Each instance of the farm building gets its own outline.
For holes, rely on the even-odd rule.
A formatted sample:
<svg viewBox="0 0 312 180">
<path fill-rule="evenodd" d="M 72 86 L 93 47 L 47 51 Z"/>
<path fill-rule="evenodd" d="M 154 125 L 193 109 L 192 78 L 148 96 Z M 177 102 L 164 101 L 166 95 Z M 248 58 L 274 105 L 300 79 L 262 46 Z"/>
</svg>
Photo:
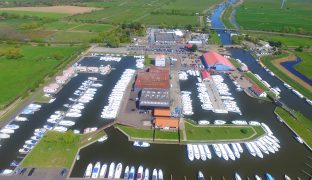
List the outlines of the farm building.
<svg viewBox="0 0 312 180">
<path fill-rule="evenodd" d="M 266 97 L 267 96 L 266 92 L 263 91 L 258 85 L 254 84 L 249 88 L 249 89 L 259 97 Z"/>
<path fill-rule="evenodd" d="M 154 121 L 155 125 L 156 128 L 167 129 L 178 129 L 179 125 L 179 120 L 177 118 L 163 117 L 156 117 Z"/>
<path fill-rule="evenodd" d="M 145 88 L 164 89 L 169 89 L 170 85 L 169 73 L 169 69 L 168 68 L 152 67 L 147 71 L 139 71 L 137 75 L 136 80 L 134 85 L 134 89 L 137 91 L 138 91 Z"/>
<path fill-rule="evenodd" d="M 211 80 L 211 76 L 209 72 L 205 70 L 202 70 L 201 72 L 201 76 L 204 82 L 205 81 L 210 81 Z"/>
<path fill-rule="evenodd" d="M 158 54 L 156 56 L 155 54 L 155 59 L 154 63 L 155 61 L 155 66 L 163 67 L 166 66 L 166 62 L 165 55 L 163 54 Z"/>
<path fill-rule="evenodd" d="M 156 107 L 166 108 L 170 107 L 170 101 L 169 90 L 167 89 L 142 89 L 139 102 L 139 107 L 145 109 L 152 109 Z"/>
<path fill-rule="evenodd" d="M 169 108 L 155 108 L 154 111 L 154 116 L 157 117 L 170 117 L 171 116 L 171 112 Z"/>
<path fill-rule="evenodd" d="M 204 54 L 201 57 L 202 64 L 204 65 L 206 69 L 213 69 L 219 71 L 230 71 L 235 69 L 235 68 L 229 60 L 221 55 L 215 52 L 208 52 Z"/>
</svg>

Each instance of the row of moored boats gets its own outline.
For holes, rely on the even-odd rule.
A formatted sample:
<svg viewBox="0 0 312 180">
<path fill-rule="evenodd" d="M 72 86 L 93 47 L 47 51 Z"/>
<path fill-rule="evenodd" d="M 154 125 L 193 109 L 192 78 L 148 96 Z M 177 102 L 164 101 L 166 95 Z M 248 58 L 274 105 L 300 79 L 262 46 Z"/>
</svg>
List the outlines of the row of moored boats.
<svg viewBox="0 0 312 180">
<path fill-rule="evenodd" d="M 104 179 L 102 178 L 115 179 L 124 179 L 135 180 L 133 179 L 140 180 L 150 180 L 148 179 L 157 180 L 162 180 L 164 179 L 163 175 L 163 171 L 160 169 L 154 169 L 150 172 L 149 168 L 144 168 L 141 164 L 136 170 L 135 166 L 126 166 L 123 170 L 123 164 L 121 163 L 115 164 L 115 162 L 113 162 L 109 164 L 106 163 L 102 164 L 99 162 L 94 163 L 96 164 L 89 163 L 86 169 L 84 174 L 84 178 L 92 178 L 99 179 L 97 178 Z"/>
</svg>

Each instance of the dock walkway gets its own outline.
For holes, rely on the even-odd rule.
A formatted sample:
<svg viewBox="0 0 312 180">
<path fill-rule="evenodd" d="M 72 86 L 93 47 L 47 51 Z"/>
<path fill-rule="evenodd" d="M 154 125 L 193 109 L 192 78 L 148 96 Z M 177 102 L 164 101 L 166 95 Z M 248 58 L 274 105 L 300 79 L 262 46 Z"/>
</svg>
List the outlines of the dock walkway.
<svg viewBox="0 0 312 180">
<path fill-rule="evenodd" d="M 217 111 L 221 112 L 220 111 L 228 112 L 227 111 L 223 103 L 216 87 L 213 81 L 205 81 L 204 84 L 206 85 L 207 91 L 213 107 L 215 112 Z"/>
</svg>

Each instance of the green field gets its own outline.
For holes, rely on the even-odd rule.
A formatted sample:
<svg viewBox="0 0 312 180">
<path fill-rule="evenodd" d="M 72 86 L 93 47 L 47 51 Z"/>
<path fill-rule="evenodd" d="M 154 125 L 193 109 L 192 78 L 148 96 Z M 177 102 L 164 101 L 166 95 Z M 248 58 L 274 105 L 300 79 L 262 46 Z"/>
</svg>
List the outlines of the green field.
<svg viewBox="0 0 312 180">
<path fill-rule="evenodd" d="M 222 13 L 221 19 L 225 27 L 225 28 L 232 29 L 236 29 L 236 27 L 231 21 L 231 15 L 233 10 L 233 6 L 232 5 L 230 6 L 224 10 L 223 15 Z"/>
<path fill-rule="evenodd" d="M 209 39 L 208 40 L 209 44 L 219 44 L 217 45 L 221 44 L 221 41 L 217 33 L 218 32 L 212 31 L 210 34 Z"/>
<path fill-rule="evenodd" d="M 283 55 L 275 56 L 266 56 L 261 58 L 261 62 L 267 67 L 277 76 L 288 84 L 292 86 L 295 89 L 301 93 L 306 97 L 310 99 L 312 99 L 312 94 L 309 90 L 305 88 L 297 82 L 292 80 L 290 77 L 285 74 L 271 62 L 275 60 L 273 59 L 277 59 L 282 58 L 288 56 L 288 54 L 281 54 Z M 309 62 L 308 65 L 310 62 L 309 60 Z M 306 69 L 305 67 L 304 69 Z"/>
<path fill-rule="evenodd" d="M 263 40 L 268 41 L 277 41 L 281 42 L 283 46 L 305 46 L 303 47 L 310 46 L 311 48 L 312 44 L 312 39 L 310 38 L 298 37 L 290 36 L 276 35 L 260 33 L 252 33 L 248 32 L 248 34 L 254 37 L 256 37 Z"/>
<path fill-rule="evenodd" d="M 27 155 L 22 164 L 23 167 L 56 168 L 70 168 L 77 152 L 79 147 L 80 140 L 80 136 L 73 133 L 69 131 L 67 133 L 63 133 L 52 131 L 48 131 L 44 136 L 29 154 Z"/>
<path fill-rule="evenodd" d="M 292 33 L 302 33 L 307 32 L 312 33 L 312 1 L 306 0 L 289 0 L 285 1 L 285 7 L 281 8 L 281 1 L 267 0 L 246 0 L 237 10 L 237 16 L 236 20 L 242 29 L 266 30 L 267 31 L 280 31 Z"/>
<path fill-rule="evenodd" d="M 189 24 L 194 26 L 198 24 L 198 17 L 196 16 L 190 16 L 172 15 L 161 15 L 163 14 L 157 15 L 159 14 L 155 15 L 152 14 L 145 17 L 138 22 L 141 22 L 143 24 L 154 25 L 158 25 L 175 26 L 187 25 Z"/>
<path fill-rule="evenodd" d="M 153 139 L 154 129 L 140 129 L 126 126 L 120 125 L 116 125 L 116 127 L 131 138 L 135 139 L 139 139 L 148 141 L 152 141 Z M 179 137 L 178 136 L 178 132 L 176 131 L 167 131 L 155 130 L 155 141 L 178 141 Z"/>
<path fill-rule="evenodd" d="M 296 55 L 300 57 L 302 60 L 303 61 L 296 65 L 293 67 L 298 71 L 303 74 L 310 79 L 312 79 L 312 52 L 296 52 Z"/>
<path fill-rule="evenodd" d="M 97 36 L 97 33 L 83 32 L 72 32 L 64 31 L 61 31 L 57 32 L 46 38 L 49 39 L 46 41 L 51 42 L 65 43 L 72 42 L 87 42 L 91 39 Z"/>
<path fill-rule="evenodd" d="M 16 14 L 22 16 L 29 16 L 44 17 L 48 18 L 59 19 L 64 17 L 69 16 L 68 14 L 60 13 L 42 12 L 25 11 L 18 11 L 4 10 L 0 10 L 0 14 L 1 13 Z"/>
<path fill-rule="evenodd" d="M 96 32 L 105 32 L 113 29 L 113 25 L 107 24 L 82 24 L 78 26 L 72 29 L 74 30 L 81 31 Z"/>
<path fill-rule="evenodd" d="M 72 22 L 62 21 L 57 21 L 53 22 L 44 24 L 42 28 L 48 30 L 66 30 L 70 28 L 74 28 L 76 26 L 80 25 L 81 23 Z"/>
<path fill-rule="evenodd" d="M 48 74 L 60 64 L 64 62 L 68 57 L 76 52 L 80 48 L 74 47 L 46 47 L 40 46 L 22 45 L 19 47 L 23 57 L 16 59 L 9 59 L 4 55 L 0 57 L 0 70 L 1 68 L 0 77 L 0 105 L 5 105 L 24 93 L 27 89 L 33 88 Z M 15 47 L 12 45 L 1 44 L 0 47 L 3 50 L 10 47 Z"/>
<path fill-rule="evenodd" d="M 188 122 L 185 122 L 185 130 L 188 142 L 189 141 L 236 141 L 247 140 L 251 140 L 263 135 L 265 133 L 263 129 L 259 126 L 246 126 L 228 125 L 216 126 L 218 125 L 201 126 L 197 126 L 192 124 Z"/>
<path fill-rule="evenodd" d="M 302 114 L 296 113 L 298 120 L 294 119 L 288 112 L 283 109 L 279 107 L 278 106 L 275 110 L 275 113 L 279 115 L 298 135 L 312 148 L 312 121 L 303 116 Z"/>
</svg>

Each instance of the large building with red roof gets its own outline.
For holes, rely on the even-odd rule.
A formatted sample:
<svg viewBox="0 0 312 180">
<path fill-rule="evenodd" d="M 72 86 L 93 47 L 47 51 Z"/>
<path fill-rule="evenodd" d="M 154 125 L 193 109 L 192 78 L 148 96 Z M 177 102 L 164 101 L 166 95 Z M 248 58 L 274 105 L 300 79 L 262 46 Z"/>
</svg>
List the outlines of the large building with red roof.
<svg viewBox="0 0 312 180">
<path fill-rule="evenodd" d="M 152 67 L 149 68 L 148 71 L 139 71 L 136 78 L 135 85 L 134 84 L 135 89 L 140 90 L 145 88 L 162 89 L 169 89 L 170 85 L 169 69 L 168 68 L 164 68 L 152 66 Z"/>
<path fill-rule="evenodd" d="M 206 52 L 208 53 L 204 53 L 201 57 L 202 62 L 206 69 L 213 69 L 219 71 L 230 71 L 235 69 L 234 65 L 226 58 L 223 56 L 215 52 Z"/>
</svg>

